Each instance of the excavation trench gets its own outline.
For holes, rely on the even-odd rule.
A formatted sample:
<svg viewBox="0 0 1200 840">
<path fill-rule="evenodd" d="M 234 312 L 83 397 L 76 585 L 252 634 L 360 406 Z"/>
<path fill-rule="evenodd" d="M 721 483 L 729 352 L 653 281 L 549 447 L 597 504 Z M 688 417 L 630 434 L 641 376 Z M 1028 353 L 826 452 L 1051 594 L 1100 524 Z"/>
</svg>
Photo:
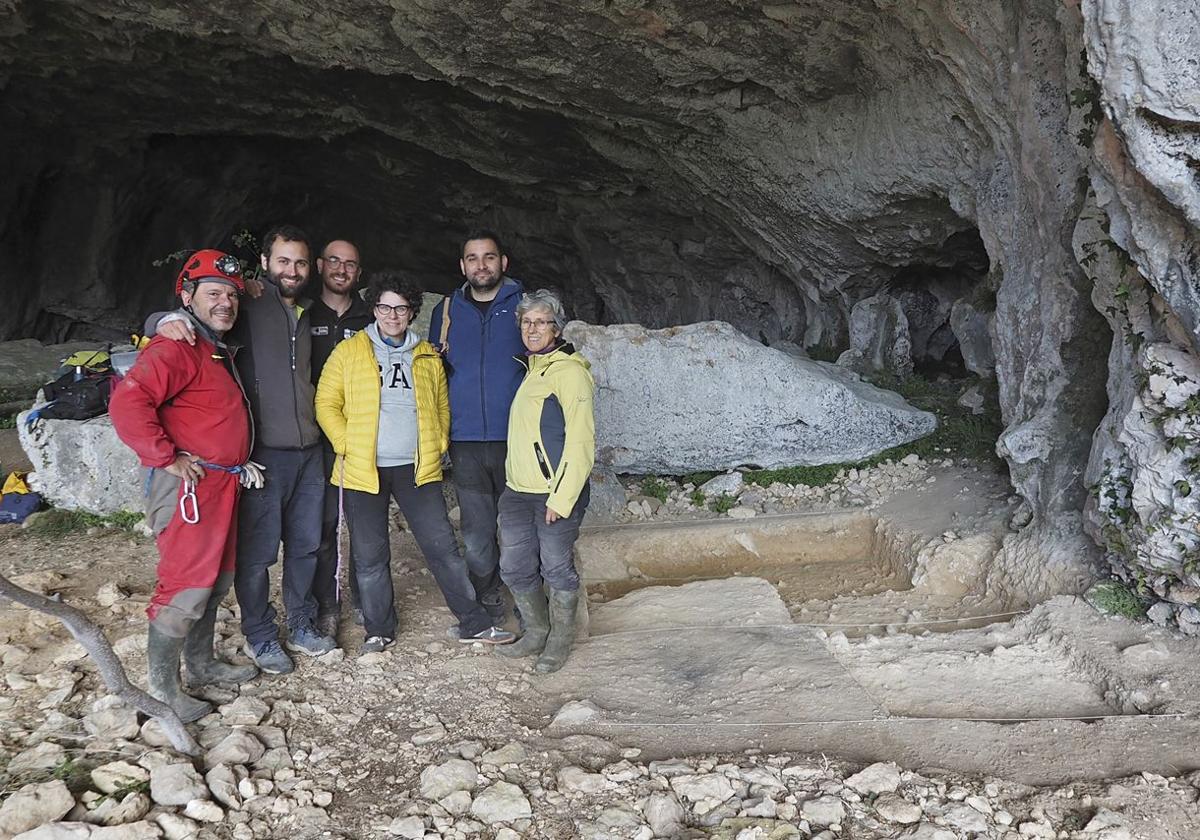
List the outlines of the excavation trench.
<svg viewBox="0 0 1200 840">
<path fill-rule="evenodd" d="M 659 757 L 707 751 L 732 752 L 750 749 L 824 751 L 863 761 L 885 759 L 970 772 L 996 773 L 1031 782 L 1104 777 L 1147 769 L 1160 772 L 1191 759 L 1144 736 L 1165 724 L 1195 735 L 1193 721 L 1144 716 L 1088 647 L 1096 640 L 1077 615 L 1047 633 L 1046 605 L 1031 609 L 986 590 L 987 570 L 1000 545 L 1008 510 L 978 487 L 968 493 L 954 476 L 942 476 L 942 486 L 927 488 L 875 510 L 587 528 L 578 542 L 578 564 L 589 593 L 589 634 L 563 671 L 539 681 L 548 718 L 567 700 L 588 700 L 598 710 L 587 719 L 550 727 L 551 734 L 588 733 L 614 739 Z"/>
</svg>

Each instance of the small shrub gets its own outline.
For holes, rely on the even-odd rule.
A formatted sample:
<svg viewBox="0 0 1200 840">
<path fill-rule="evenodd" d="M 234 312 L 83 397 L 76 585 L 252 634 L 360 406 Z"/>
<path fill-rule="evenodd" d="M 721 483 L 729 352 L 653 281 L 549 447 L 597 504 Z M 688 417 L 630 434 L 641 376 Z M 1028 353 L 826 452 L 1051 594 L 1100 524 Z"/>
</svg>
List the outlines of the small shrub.
<svg viewBox="0 0 1200 840">
<path fill-rule="evenodd" d="M 711 510 L 719 514 L 724 514 L 730 510 L 738 504 L 738 498 L 723 492 L 721 495 L 713 499 L 710 505 Z"/>
<path fill-rule="evenodd" d="M 700 487 L 721 473 L 709 471 L 698 471 L 685 474 L 681 478 L 681 482 L 685 484 L 690 483 L 696 487 Z"/>
<path fill-rule="evenodd" d="M 120 512 L 111 516 L 100 516 L 86 512 L 69 510 L 58 508 L 51 508 L 32 515 L 28 521 L 27 530 L 33 535 L 51 538 L 61 538 L 68 535 L 83 532 L 92 527 L 114 527 L 129 531 L 143 518 L 141 514 L 125 512 Z"/>
<path fill-rule="evenodd" d="M 647 476 L 641 483 L 640 488 L 643 495 L 656 499 L 663 503 L 667 503 L 671 489 L 669 484 L 657 476 Z"/>
<path fill-rule="evenodd" d="M 16 428 L 17 414 L 0 415 L 0 429 L 8 430 Z"/>
<path fill-rule="evenodd" d="M 844 465 L 833 464 L 829 465 L 799 466 L 766 470 L 749 470 L 744 472 L 744 477 L 747 482 L 761 486 L 767 487 L 776 482 L 793 485 L 804 485 L 812 487 L 825 486 L 835 479 L 839 470 L 844 468 Z"/>
<path fill-rule="evenodd" d="M 689 496 L 690 503 L 695 507 L 700 508 L 704 507 L 706 500 L 705 494 L 700 489 L 694 489 Z"/>
<path fill-rule="evenodd" d="M 1133 620 L 1142 620 L 1146 614 L 1146 606 L 1143 600 L 1122 583 L 1110 579 L 1092 586 L 1085 595 L 1086 600 L 1101 612 L 1110 615 L 1120 616 Z"/>
</svg>

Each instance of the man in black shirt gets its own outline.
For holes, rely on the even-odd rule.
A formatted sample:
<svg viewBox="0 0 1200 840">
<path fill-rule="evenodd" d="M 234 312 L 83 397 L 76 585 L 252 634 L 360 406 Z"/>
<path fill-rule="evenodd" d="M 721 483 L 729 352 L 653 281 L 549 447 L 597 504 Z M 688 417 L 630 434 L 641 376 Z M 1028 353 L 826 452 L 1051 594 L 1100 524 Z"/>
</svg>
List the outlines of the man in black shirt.
<svg viewBox="0 0 1200 840">
<path fill-rule="evenodd" d="M 333 240 L 326 245 L 316 263 L 322 283 L 320 296 L 313 300 L 308 311 L 312 345 L 312 380 L 314 385 L 318 382 L 325 363 L 337 344 L 367 326 L 373 319 L 370 309 L 358 292 L 358 282 L 362 269 L 358 248 L 346 240 Z M 317 625 L 321 633 L 336 637 L 340 612 L 336 583 L 337 563 L 339 495 L 338 487 L 330 482 L 326 488 L 322 524 L 321 542 L 318 551 L 313 591 L 318 603 Z M 332 473 L 334 457 L 329 441 L 322 436 L 325 474 L 327 481 Z M 351 556 L 350 569 L 351 601 L 357 610 L 358 600 Z"/>
</svg>

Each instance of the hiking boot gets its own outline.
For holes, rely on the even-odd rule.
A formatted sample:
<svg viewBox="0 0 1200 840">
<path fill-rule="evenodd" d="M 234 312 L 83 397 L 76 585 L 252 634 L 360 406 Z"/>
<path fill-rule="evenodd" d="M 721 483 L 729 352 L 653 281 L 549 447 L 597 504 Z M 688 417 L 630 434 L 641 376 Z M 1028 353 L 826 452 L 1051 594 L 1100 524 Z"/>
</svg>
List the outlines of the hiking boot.
<svg viewBox="0 0 1200 840">
<path fill-rule="evenodd" d="M 460 644 L 470 644 L 477 642 L 494 645 L 507 645 L 515 642 L 516 636 L 513 632 L 495 626 L 491 626 L 473 635 L 467 636 L 458 635 L 457 638 Z"/>
<path fill-rule="evenodd" d="M 330 636 L 319 633 L 312 624 L 298 627 L 291 631 L 285 645 L 288 650 L 304 654 L 308 656 L 320 656 L 336 648 L 336 642 Z"/>
<path fill-rule="evenodd" d="M 275 639 L 252 646 L 248 640 L 244 646 L 243 651 L 255 664 L 264 673 L 275 675 L 291 673 L 294 669 L 294 663 Z"/>
<path fill-rule="evenodd" d="M 180 678 L 180 661 L 185 639 L 167 636 L 150 623 L 147 646 L 148 689 L 151 696 L 171 707 L 183 723 L 194 722 L 213 711 L 211 704 L 183 693 Z"/>
<path fill-rule="evenodd" d="M 189 685 L 193 688 L 214 683 L 224 683 L 239 684 L 249 681 L 258 675 L 258 669 L 253 665 L 236 665 L 216 658 L 213 651 L 216 613 L 220 602 L 211 604 L 202 616 L 192 627 L 185 638 L 183 653 Z"/>
<path fill-rule="evenodd" d="M 335 610 L 318 614 L 316 621 L 316 629 L 318 634 L 332 638 L 336 638 L 338 632 L 340 621 L 339 613 Z"/>
<path fill-rule="evenodd" d="M 394 643 L 395 639 L 391 637 L 381 636 L 369 636 L 360 646 L 359 653 L 362 654 L 381 652 L 387 649 Z"/>
<path fill-rule="evenodd" d="M 550 632 L 542 652 L 535 665 L 535 671 L 539 673 L 551 673 L 560 669 L 566 662 L 575 637 L 576 619 L 579 595 L 578 590 L 568 591 L 551 589 L 549 601 Z"/>
<path fill-rule="evenodd" d="M 525 631 L 519 640 L 512 644 L 497 648 L 497 653 L 507 657 L 521 657 L 541 654 L 550 631 L 550 623 L 546 596 L 540 588 L 526 593 L 513 593 L 515 602 L 525 620 Z"/>
<path fill-rule="evenodd" d="M 484 609 L 495 626 L 501 626 L 505 623 L 507 616 L 507 608 L 501 591 L 495 591 L 480 597 L 479 602 Z"/>
</svg>

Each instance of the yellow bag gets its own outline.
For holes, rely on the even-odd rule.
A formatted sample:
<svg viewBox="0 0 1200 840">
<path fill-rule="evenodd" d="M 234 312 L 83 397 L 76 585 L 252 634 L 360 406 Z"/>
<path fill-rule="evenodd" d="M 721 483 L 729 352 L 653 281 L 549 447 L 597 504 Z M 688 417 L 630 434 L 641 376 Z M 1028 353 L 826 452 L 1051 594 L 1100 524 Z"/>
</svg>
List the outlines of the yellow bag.
<svg viewBox="0 0 1200 840">
<path fill-rule="evenodd" d="M 29 472 L 22 472 L 14 471 L 8 475 L 4 483 L 1 493 L 6 494 L 13 493 L 26 494 L 32 491 L 26 480 Z"/>
</svg>

